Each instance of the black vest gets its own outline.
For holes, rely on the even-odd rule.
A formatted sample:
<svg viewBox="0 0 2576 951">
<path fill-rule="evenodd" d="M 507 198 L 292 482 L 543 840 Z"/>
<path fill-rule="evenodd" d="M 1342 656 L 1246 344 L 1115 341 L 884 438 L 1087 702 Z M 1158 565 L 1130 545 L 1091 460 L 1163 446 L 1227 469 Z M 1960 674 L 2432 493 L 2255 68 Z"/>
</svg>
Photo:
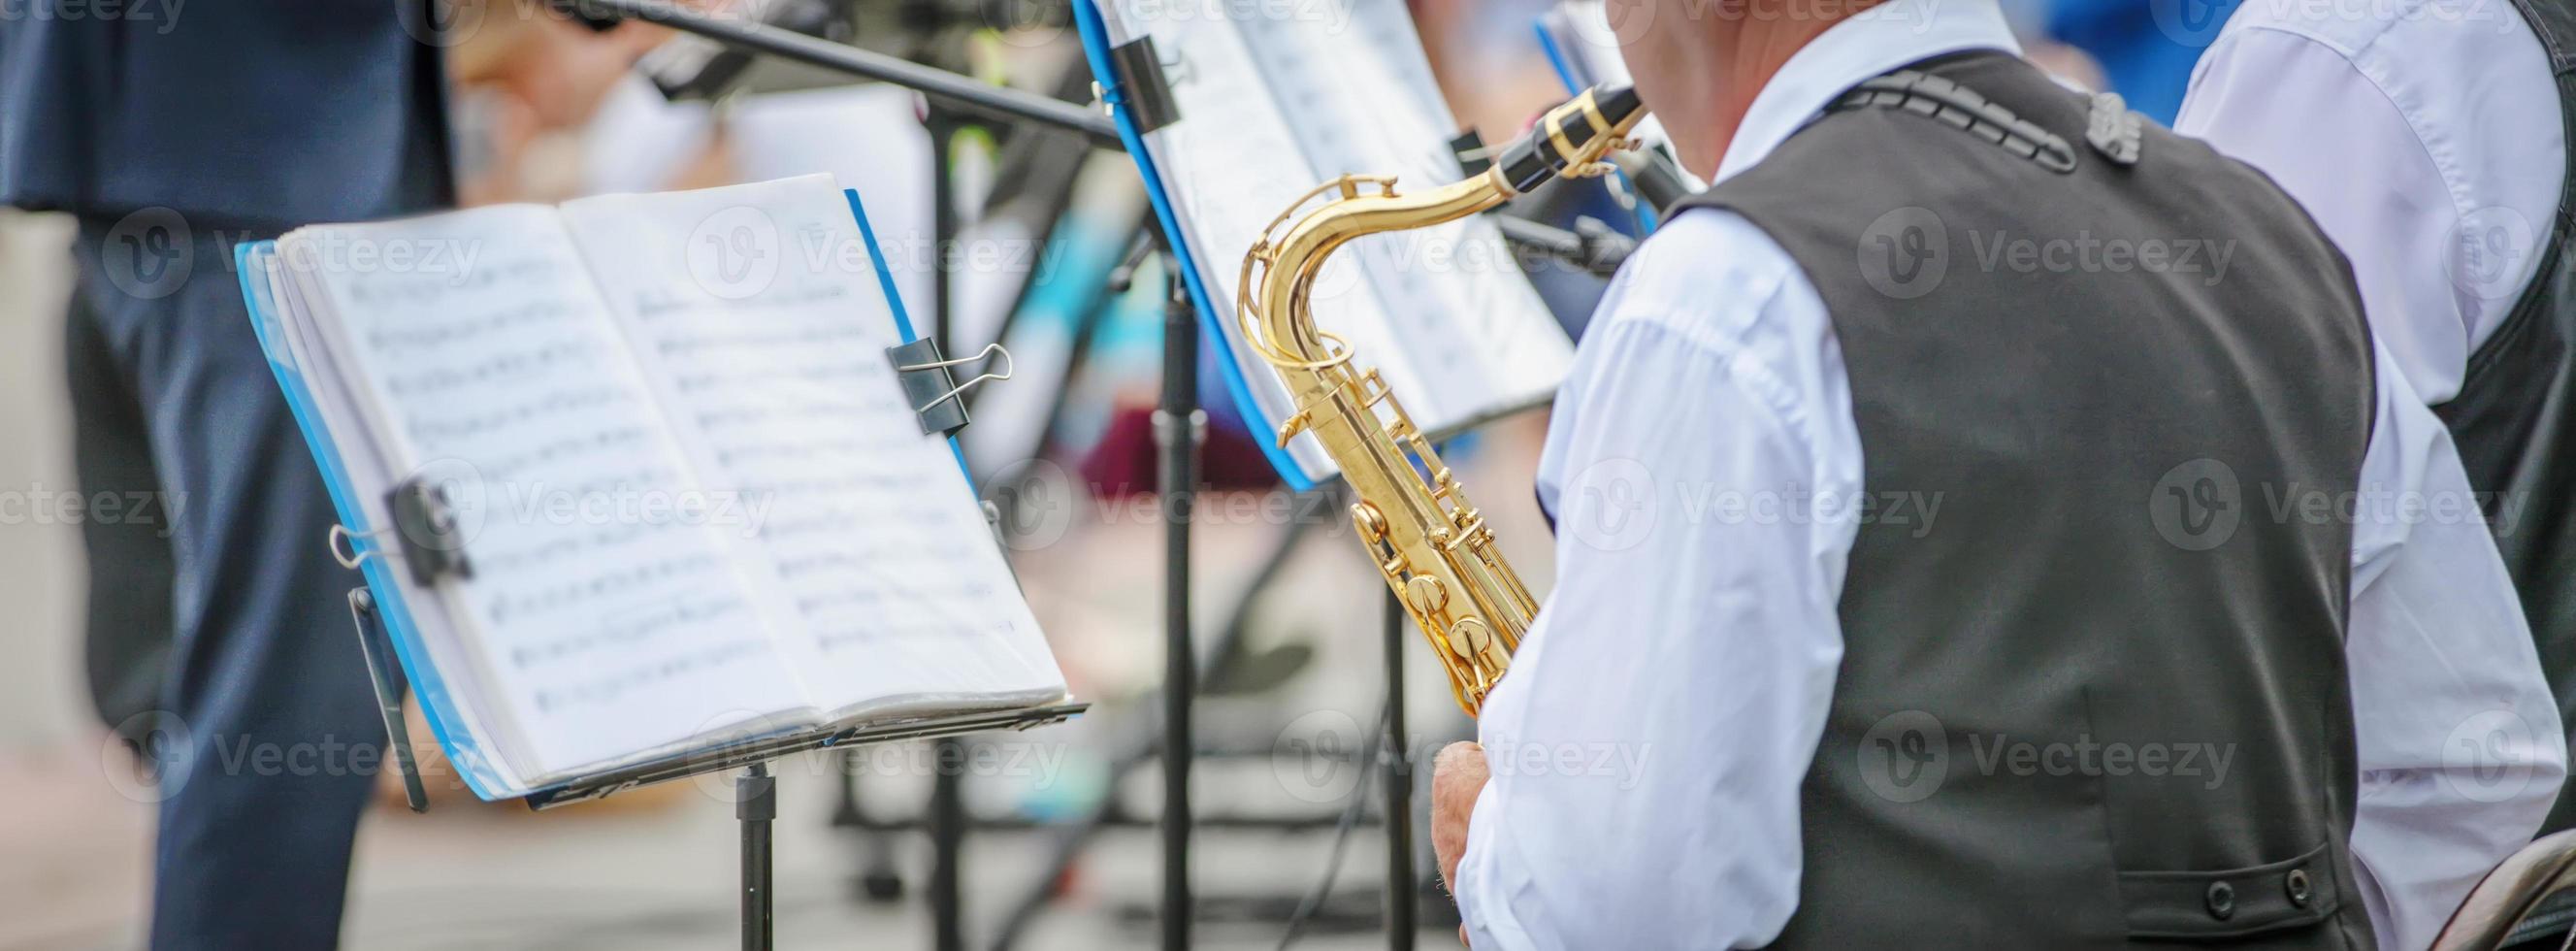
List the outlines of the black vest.
<svg viewBox="0 0 2576 951">
<path fill-rule="evenodd" d="M 2576 357 L 2568 344 L 2576 335 L 2576 257 L 2565 253 L 2576 218 L 2576 150 L 2571 150 L 2559 208 L 2550 223 L 2532 281 L 2501 326 L 2471 355 L 2460 393 L 2434 409 L 2451 429 L 2471 486 L 2480 493 L 2500 550 L 2513 577 L 2546 674 L 2566 724 L 2576 728 Z M 2564 1 L 2514 0 L 2543 45 L 2558 85 L 2562 127 L 2576 133 L 2576 49 L 2576 10 Z M 2513 236 L 2465 228 L 2459 238 L 2463 263 L 2505 266 Z M 2576 797 L 2563 792 L 2542 831 L 2552 832 L 2576 826 Z"/>
<path fill-rule="evenodd" d="M 2356 775 L 2344 653 L 2351 529 L 2344 519 L 2273 518 L 2266 495 L 2335 497 L 2356 488 L 2374 414 L 2371 344 L 2347 265 L 2302 211 L 2258 173 L 2118 108 L 2063 89 L 2017 58 L 1982 52 L 1932 61 L 1857 88 L 1761 163 L 1688 202 L 1739 212 L 1795 258 L 1828 307 L 1847 371 L 1864 459 L 1864 488 L 1879 505 L 1932 516 L 1861 524 L 1839 606 L 1847 652 L 1802 800 L 1805 861 L 1800 904 L 1777 947 L 2107 948 L 2178 939 L 2237 947 L 2366 948 L 2373 944 L 2347 856 Z"/>
</svg>

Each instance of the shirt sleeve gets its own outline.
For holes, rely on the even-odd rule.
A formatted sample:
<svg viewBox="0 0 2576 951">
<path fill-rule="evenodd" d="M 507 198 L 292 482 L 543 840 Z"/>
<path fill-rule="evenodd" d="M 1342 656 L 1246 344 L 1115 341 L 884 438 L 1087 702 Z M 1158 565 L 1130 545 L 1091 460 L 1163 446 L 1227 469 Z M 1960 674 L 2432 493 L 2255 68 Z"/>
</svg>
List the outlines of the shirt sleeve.
<svg viewBox="0 0 2576 951">
<path fill-rule="evenodd" d="M 2378 352 L 2378 417 L 2367 453 L 2354 529 L 2354 577 L 2347 650 L 2360 778 L 2352 845 L 2361 894 L 2382 945 L 2394 948 L 2426 948 L 2469 889 L 2491 867 L 2532 838 L 2559 792 L 2566 770 L 2565 736 L 2516 596 L 2445 428 L 2423 405 L 2384 348 Z"/>
<path fill-rule="evenodd" d="M 1540 470 L 1540 497 L 1556 517 L 1557 584 L 1479 723 L 1492 777 L 1475 806 L 1455 890 L 1475 948 L 1746 947 L 1772 941 L 1795 911 L 1802 857 L 1798 791 L 1816 749 L 1843 646 L 1835 607 L 1855 525 L 1828 516 L 1859 490 L 1860 457 L 1841 371 L 1820 300 L 1772 242 L 1735 216 L 1697 210 L 1672 222 L 1644 247 L 1588 334 L 1557 404 Z"/>
<path fill-rule="evenodd" d="M 2534 38 L 2491 30 L 2442 29 L 2446 24 L 2400 22 L 2379 36 L 2320 38 L 2298 32 L 2305 24 L 2233 22 L 2199 61 L 2174 128 L 2262 171 L 2299 203 L 2346 256 L 2375 333 L 2423 399 L 2437 404 L 2458 395 L 2471 352 L 2499 326 L 2535 270 L 2564 163 L 2557 133 L 2556 91 Z M 2238 14 L 2238 21 L 2287 13 L 2255 8 Z"/>
</svg>

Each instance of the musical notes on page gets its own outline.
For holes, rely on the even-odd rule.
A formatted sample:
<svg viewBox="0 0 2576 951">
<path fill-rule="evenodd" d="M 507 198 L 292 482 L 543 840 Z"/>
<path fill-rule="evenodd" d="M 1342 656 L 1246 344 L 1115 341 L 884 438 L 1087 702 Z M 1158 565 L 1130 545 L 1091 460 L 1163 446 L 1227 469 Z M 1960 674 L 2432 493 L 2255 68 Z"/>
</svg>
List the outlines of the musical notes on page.
<svg viewBox="0 0 2576 951">
<path fill-rule="evenodd" d="M 684 739 L 732 712 L 772 708 L 786 676 L 714 528 L 681 513 L 608 503 L 642 493 L 685 491 L 689 470 L 552 209 L 500 207 L 397 223 L 305 229 L 281 241 L 281 255 L 293 263 L 300 242 L 444 241 L 479 251 L 471 270 L 450 276 L 321 265 L 295 275 L 314 285 L 338 319 L 322 321 L 355 378 L 350 382 L 396 470 L 441 487 L 457 514 L 467 556 L 478 569 L 471 583 L 441 586 L 457 617 L 474 628 L 492 691 L 506 698 L 536 760 L 558 769 Z M 643 616 L 677 597 L 694 606 L 651 626 L 604 627 L 604 619 Z"/>
<path fill-rule="evenodd" d="M 565 215 L 702 484 L 762 500 L 770 513 L 757 533 L 736 546 L 776 598 L 779 625 L 798 632 L 799 673 L 828 706 L 905 693 L 1021 689 L 1059 681 L 946 441 L 923 436 L 884 352 L 901 341 L 893 310 L 847 201 L 826 176 L 649 197 L 613 196 L 568 203 Z"/>
<path fill-rule="evenodd" d="M 1316 5 L 1313 16 L 1176 16 L 1151 0 L 1099 0 L 1115 42 L 1151 34 L 1183 119 L 1147 136 L 1157 173 L 1186 235 L 1202 282 L 1219 316 L 1231 316 L 1243 257 L 1259 232 L 1308 189 L 1343 174 L 1394 176 L 1400 193 L 1440 187 L 1463 176 L 1447 142 L 1457 131 L 1400 5 L 1373 2 Z M 1361 364 L 1378 369 L 1418 422 L 1434 430 L 1525 403 L 1552 390 L 1571 361 L 1571 348 L 1492 223 L 1473 218 L 1445 226 L 1362 237 L 1327 261 L 1309 296 L 1316 326 L 1347 339 Z M 1221 320 L 1232 356 L 1267 419 L 1281 420 L 1294 410 L 1284 389 L 1229 319 Z M 1310 478 L 1328 474 L 1332 466 L 1310 439 L 1300 439 L 1290 449 Z M 1519 130 L 1485 130 L 1491 140 Z"/>
</svg>

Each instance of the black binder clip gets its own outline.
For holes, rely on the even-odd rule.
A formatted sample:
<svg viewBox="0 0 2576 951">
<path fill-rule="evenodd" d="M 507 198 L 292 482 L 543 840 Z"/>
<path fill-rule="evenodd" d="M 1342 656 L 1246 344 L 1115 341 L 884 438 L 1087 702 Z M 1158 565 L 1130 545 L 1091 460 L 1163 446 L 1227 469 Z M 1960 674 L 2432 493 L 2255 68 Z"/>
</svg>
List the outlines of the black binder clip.
<svg viewBox="0 0 2576 951">
<path fill-rule="evenodd" d="M 887 349 L 907 401 L 911 404 L 924 433 L 951 436 L 970 422 L 962 393 L 985 382 L 1011 379 L 1013 372 L 1010 353 L 998 343 L 990 344 L 973 357 L 944 359 L 933 338 L 924 338 Z M 959 384 L 948 368 L 997 356 L 1003 365 L 999 372 L 986 372 Z"/>
<path fill-rule="evenodd" d="M 446 574 L 469 580 L 474 575 L 464 550 L 465 539 L 444 490 L 418 477 L 405 481 L 387 493 L 387 502 L 394 521 L 394 535 L 415 583 L 426 588 Z"/>
<path fill-rule="evenodd" d="M 1110 65 L 1114 78 L 1124 98 L 1124 104 L 1138 134 L 1149 134 L 1179 120 L 1181 116 L 1169 82 L 1151 36 L 1146 35 L 1112 48 L 1110 52 Z"/>
</svg>

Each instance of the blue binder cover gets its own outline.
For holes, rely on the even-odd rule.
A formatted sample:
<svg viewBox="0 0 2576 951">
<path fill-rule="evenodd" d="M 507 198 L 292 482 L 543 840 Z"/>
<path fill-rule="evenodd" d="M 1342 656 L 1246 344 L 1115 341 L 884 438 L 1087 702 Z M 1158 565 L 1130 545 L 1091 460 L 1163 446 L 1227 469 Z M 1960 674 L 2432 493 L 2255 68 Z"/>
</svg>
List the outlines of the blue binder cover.
<svg viewBox="0 0 2576 951">
<path fill-rule="evenodd" d="M 515 789 L 509 785 L 462 718 L 457 703 L 423 643 L 393 567 L 377 540 L 365 505 L 351 479 L 288 340 L 266 280 L 276 264 L 275 241 L 264 240 L 235 247 L 235 263 L 254 330 L 299 427 L 321 471 L 339 522 L 349 532 L 351 551 L 360 558 L 360 571 L 373 597 L 399 663 L 434 735 L 468 788 L 484 801 L 513 797 L 560 785 Z M 856 189 L 843 189 L 851 211 L 870 250 L 874 268 L 888 300 L 899 335 L 906 343 L 918 339 Z M 962 452 L 952 437 L 949 442 L 970 493 L 974 489 Z"/>
</svg>

